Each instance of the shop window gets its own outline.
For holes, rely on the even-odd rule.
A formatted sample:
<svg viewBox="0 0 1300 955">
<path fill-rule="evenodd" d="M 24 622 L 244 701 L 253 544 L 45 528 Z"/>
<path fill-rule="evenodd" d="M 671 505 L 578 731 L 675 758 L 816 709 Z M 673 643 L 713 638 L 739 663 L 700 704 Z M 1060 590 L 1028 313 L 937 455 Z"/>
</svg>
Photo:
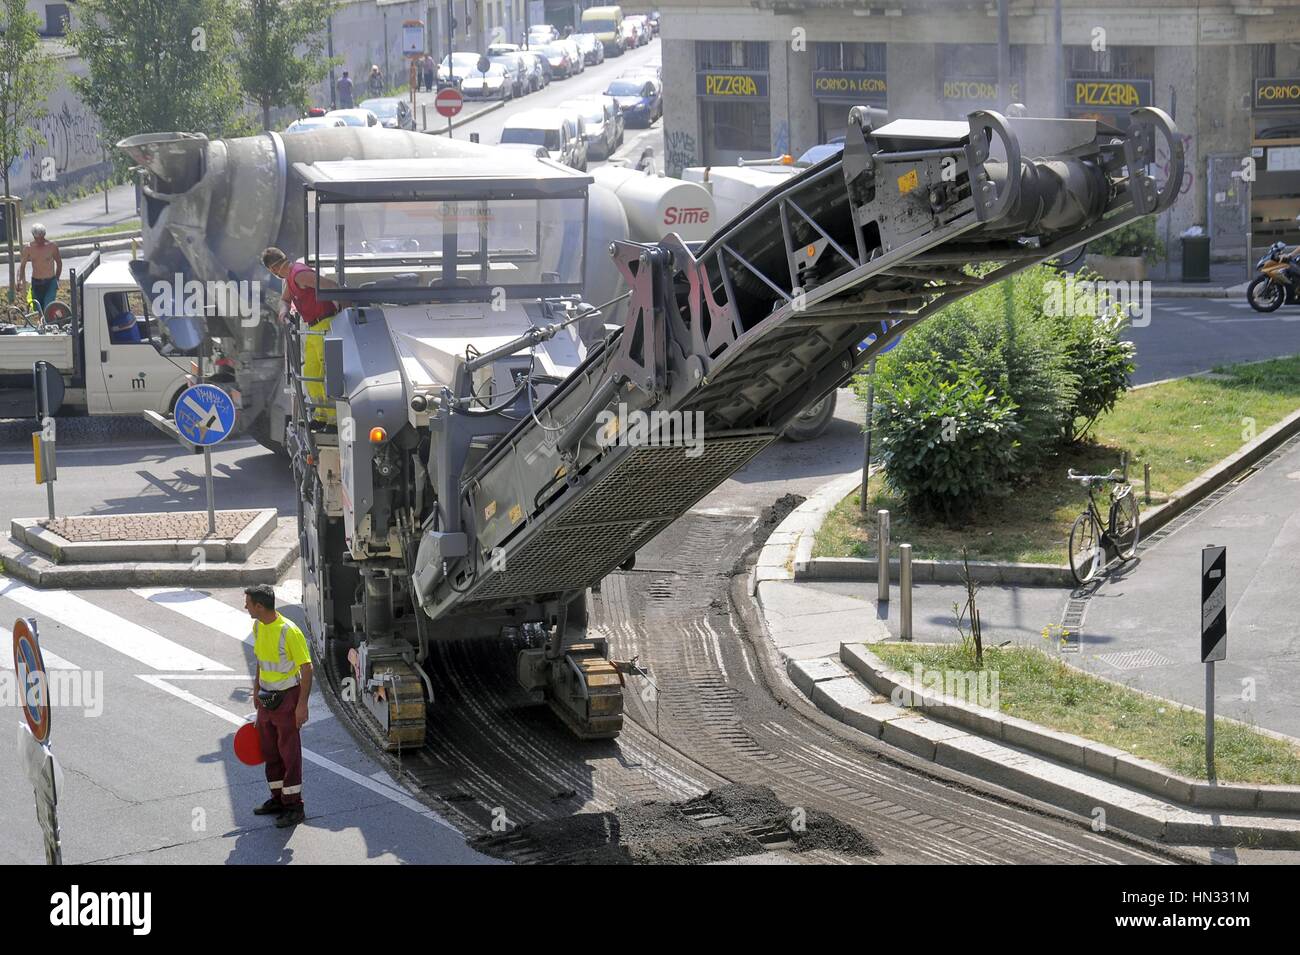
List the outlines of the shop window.
<svg viewBox="0 0 1300 955">
<path fill-rule="evenodd" d="M 1274 44 L 1252 44 L 1252 63 L 1254 79 L 1268 79 L 1277 77 L 1276 66 L 1276 48 Z"/>
<path fill-rule="evenodd" d="M 857 43 L 819 42 L 814 44 L 815 69 L 829 71 L 855 71 L 886 72 L 886 45 L 882 43 Z"/>
<path fill-rule="evenodd" d="M 945 77 L 961 78 L 996 77 L 999 73 L 997 44 L 940 44 L 938 61 L 941 75 Z M 1013 43 L 1010 47 L 1010 72 L 1012 77 L 1023 77 L 1025 72 L 1025 46 Z"/>
<path fill-rule="evenodd" d="M 696 58 L 698 70 L 726 68 L 754 70 L 767 70 L 769 65 L 768 43 L 757 41 L 696 41 Z"/>
<path fill-rule="evenodd" d="M 748 152 L 752 155 L 769 153 L 771 149 L 769 106 L 767 100 L 755 102 L 729 102 L 705 101 L 701 103 L 701 121 L 707 144 L 715 150 Z"/>
<path fill-rule="evenodd" d="M 1072 78 L 1085 79 L 1154 79 L 1154 47 L 1110 47 L 1104 51 L 1095 51 L 1087 46 L 1067 46 L 1067 75 Z"/>
</svg>

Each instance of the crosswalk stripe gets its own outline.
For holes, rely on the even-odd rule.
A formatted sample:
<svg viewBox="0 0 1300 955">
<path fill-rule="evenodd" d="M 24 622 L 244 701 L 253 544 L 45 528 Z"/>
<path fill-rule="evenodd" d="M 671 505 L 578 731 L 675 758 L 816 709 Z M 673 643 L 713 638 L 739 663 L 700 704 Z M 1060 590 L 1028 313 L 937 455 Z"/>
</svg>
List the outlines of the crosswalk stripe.
<svg viewBox="0 0 1300 955">
<path fill-rule="evenodd" d="M 40 617 L 47 617 L 91 639 L 157 670 L 168 671 L 230 671 L 228 667 L 172 641 L 149 629 L 93 604 L 79 596 L 65 591 L 40 591 L 0 576 L 0 596 L 21 604 Z"/>
<path fill-rule="evenodd" d="M 301 605 L 303 599 L 302 578 L 291 578 L 274 587 L 278 604 Z"/>
<path fill-rule="evenodd" d="M 229 605 L 206 593 L 188 588 L 164 588 L 136 588 L 132 592 L 156 605 L 176 612 L 198 623 L 252 646 L 252 621 L 248 614 Z"/>
<path fill-rule="evenodd" d="M 0 669 L 13 670 L 14 668 L 9 648 L 12 640 L 12 631 L 0 625 Z M 41 647 L 41 655 L 47 669 L 61 669 L 78 670 L 83 669 L 44 647 Z"/>
</svg>

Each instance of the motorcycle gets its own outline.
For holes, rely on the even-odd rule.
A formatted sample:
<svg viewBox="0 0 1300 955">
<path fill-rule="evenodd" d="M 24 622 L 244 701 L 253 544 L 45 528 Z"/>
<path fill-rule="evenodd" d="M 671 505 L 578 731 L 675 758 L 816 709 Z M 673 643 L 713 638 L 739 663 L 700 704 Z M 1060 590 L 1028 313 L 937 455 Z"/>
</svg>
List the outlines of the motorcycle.
<svg viewBox="0 0 1300 955">
<path fill-rule="evenodd" d="M 1297 292 L 1297 281 L 1300 277 L 1300 267 L 1293 259 L 1300 251 L 1300 246 L 1288 254 L 1286 244 L 1280 241 L 1272 244 L 1266 253 L 1256 264 L 1256 269 L 1261 273 L 1252 280 L 1247 289 L 1246 296 L 1251 307 L 1257 311 L 1267 313 L 1275 311 L 1283 304 L 1296 304 L 1300 302 Z"/>
</svg>

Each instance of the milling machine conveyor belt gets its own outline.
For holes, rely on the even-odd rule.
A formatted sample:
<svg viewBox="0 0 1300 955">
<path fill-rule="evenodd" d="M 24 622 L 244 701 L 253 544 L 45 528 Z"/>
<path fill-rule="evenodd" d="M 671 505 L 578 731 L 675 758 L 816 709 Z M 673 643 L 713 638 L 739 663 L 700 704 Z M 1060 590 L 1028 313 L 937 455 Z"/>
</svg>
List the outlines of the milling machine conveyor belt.
<svg viewBox="0 0 1300 955">
<path fill-rule="evenodd" d="M 1158 109 L 1134 110 L 1127 132 L 1094 120 L 1007 119 L 991 111 L 972 112 L 966 123 L 899 120 L 872 131 L 861 108 L 851 111 L 844 152 L 787 179 L 693 252 L 673 235 L 653 246 L 615 242 L 610 252 L 632 291 L 624 326 L 590 351 L 587 361 L 502 440 L 463 483 L 462 517 L 471 537 L 470 556 L 454 564 L 423 605 L 432 617 L 523 602 L 594 585 L 757 453 L 801 410 L 828 393 L 917 322 L 951 302 L 1171 204 L 1182 178 L 1183 146 L 1171 119 Z M 633 440 L 625 422 L 646 414 L 656 440 Z M 1163 183 L 1150 174 L 1159 136 L 1170 158 Z M 703 423 L 702 441 L 683 440 L 687 421 Z"/>
</svg>

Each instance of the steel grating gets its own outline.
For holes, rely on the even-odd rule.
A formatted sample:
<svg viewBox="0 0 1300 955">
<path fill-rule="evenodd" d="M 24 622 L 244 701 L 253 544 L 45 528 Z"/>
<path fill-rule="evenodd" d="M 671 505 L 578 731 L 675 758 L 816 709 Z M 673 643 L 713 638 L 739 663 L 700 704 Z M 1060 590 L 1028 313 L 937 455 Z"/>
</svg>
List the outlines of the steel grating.
<svg viewBox="0 0 1300 955">
<path fill-rule="evenodd" d="M 684 446 L 647 446 L 626 450 L 622 461 L 613 464 L 555 520 L 522 540 L 517 549 L 507 549 L 504 572 L 491 573 L 469 592 L 469 600 L 477 601 L 581 589 L 595 584 L 644 545 L 772 440 L 772 435 L 760 434 L 707 439 L 703 443 L 701 453 L 694 457 L 687 456 L 692 449 Z"/>
<path fill-rule="evenodd" d="M 644 446 L 631 449 L 623 463 L 614 465 L 558 519 L 561 525 L 588 524 L 666 517 L 674 519 L 737 470 L 772 440 L 772 434 L 714 438 L 703 435 L 697 449 L 678 445 Z"/>
</svg>

